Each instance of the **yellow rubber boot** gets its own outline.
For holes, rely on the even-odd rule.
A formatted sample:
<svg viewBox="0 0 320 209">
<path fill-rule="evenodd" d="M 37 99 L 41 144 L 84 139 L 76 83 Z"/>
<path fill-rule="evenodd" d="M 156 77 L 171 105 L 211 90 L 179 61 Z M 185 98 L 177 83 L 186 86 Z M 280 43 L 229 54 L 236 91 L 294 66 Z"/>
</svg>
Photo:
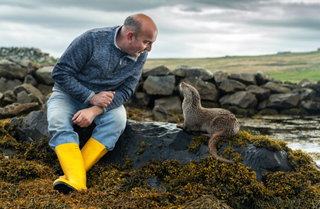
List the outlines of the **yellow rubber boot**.
<svg viewBox="0 0 320 209">
<path fill-rule="evenodd" d="M 84 167 L 86 172 L 91 169 L 91 167 L 97 163 L 108 151 L 107 151 L 106 147 L 96 140 L 92 138 L 90 138 L 86 143 L 81 150 L 82 155 L 84 163 Z M 66 179 L 66 176 L 60 176 L 59 179 Z"/>
<path fill-rule="evenodd" d="M 56 147 L 55 151 L 57 155 L 62 169 L 65 175 L 65 178 L 60 178 L 54 181 L 54 189 L 64 193 L 68 193 L 75 190 L 83 190 L 87 189 L 86 186 L 86 172 L 84 166 L 83 158 L 80 150 L 78 144 L 74 143 L 65 143 L 67 144 L 62 144 Z"/>
<path fill-rule="evenodd" d="M 85 170 L 88 171 L 94 165 L 108 152 L 106 148 L 106 147 L 96 140 L 92 138 L 90 138 L 81 150 L 84 163 Z"/>
</svg>

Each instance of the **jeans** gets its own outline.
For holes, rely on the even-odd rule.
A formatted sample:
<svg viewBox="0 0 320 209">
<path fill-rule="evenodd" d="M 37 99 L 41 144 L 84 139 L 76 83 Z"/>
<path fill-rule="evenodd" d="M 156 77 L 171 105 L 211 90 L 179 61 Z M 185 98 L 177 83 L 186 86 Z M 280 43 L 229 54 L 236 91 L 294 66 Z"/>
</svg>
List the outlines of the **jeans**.
<svg viewBox="0 0 320 209">
<path fill-rule="evenodd" d="M 52 138 L 49 143 L 50 146 L 54 151 L 56 146 L 67 143 L 77 143 L 79 146 L 79 138 L 78 134 L 74 131 L 72 117 L 80 110 L 91 107 L 91 104 L 84 104 L 74 99 L 69 95 L 61 91 L 54 91 L 51 96 L 47 103 L 47 109 L 48 131 Z M 96 125 L 91 137 L 99 142 L 105 146 L 108 151 L 113 150 L 116 143 L 120 136 L 123 132 L 126 126 L 126 113 L 125 109 L 123 105 L 97 116 L 93 121 Z"/>
</svg>

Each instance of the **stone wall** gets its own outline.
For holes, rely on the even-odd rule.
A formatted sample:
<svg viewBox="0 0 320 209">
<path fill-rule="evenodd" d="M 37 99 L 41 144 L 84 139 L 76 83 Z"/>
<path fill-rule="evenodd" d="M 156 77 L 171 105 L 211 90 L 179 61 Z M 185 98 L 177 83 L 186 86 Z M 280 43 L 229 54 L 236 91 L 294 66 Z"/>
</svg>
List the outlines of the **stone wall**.
<svg viewBox="0 0 320 209">
<path fill-rule="evenodd" d="M 181 111 L 181 106 L 182 98 L 179 92 L 178 87 L 181 82 L 189 83 L 197 89 L 201 96 L 203 107 L 220 107 L 228 109 L 238 115 L 250 116 L 257 114 L 265 115 L 276 114 L 295 115 L 320 114 L 320 82 L 312 83 L 308 79 L 304 79 L 297 84 L 288 83 L 284 83 L 268 76 L 259 71 L 255 74 L 243 73 L 235 73 L 229 74 L 226 72 L 217 70 L 213 73 L 203 68 L 180 66 L 171 71 L 163 65 L 152 69 L 144 69 L 141 79 L 132 102 L 134 104 L 147 105 L 154 109 L 154 120 L 165 119 L 168 117 L 167 110 L 174 110 Z"/>
<path fill-rule="evenodd" d="M 34 62 L 38 62 L 42 63 L 43 62 L 50 62 L 55 59 L 54 58 L 49 56 L 49 55 L 50 54 L 41 52 L 41 50 L 36 48 L 18 47 L 0 47 L 0 60 L 3 59 L 14 59 L 23 60 L 21 59 L 29 60 Z"/>
</svg>

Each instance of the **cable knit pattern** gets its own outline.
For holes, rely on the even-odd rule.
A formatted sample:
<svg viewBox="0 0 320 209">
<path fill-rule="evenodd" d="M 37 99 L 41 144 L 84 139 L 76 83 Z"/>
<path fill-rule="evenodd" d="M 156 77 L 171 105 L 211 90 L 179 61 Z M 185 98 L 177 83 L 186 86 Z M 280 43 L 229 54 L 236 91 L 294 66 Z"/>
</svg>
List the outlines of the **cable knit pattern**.
<svg viewBox="0 0 320 209">
<path fill-rule="evenodd" d="M 52 77 L 55 82 L 53 90 L 59 90 L 64 92 L 83 103 L 88 103 L 95 93 L 103 91 L 116 91 L 113 100 L 104 110 L 104 112 L 118 107 L 126 102 L 134 92 L 136 86 L 140 78 L 142 69 L 146 61 L 148 53 L 147 51 L 142 54 L 137 58 L 127 55 L 121 58 L 121 50 L 115 44 L 115 34 L 121 26 L 100 28 L 89 30 L 78 37 L 70 44 L 56 64 L 52 72 Z"/>
</svg>

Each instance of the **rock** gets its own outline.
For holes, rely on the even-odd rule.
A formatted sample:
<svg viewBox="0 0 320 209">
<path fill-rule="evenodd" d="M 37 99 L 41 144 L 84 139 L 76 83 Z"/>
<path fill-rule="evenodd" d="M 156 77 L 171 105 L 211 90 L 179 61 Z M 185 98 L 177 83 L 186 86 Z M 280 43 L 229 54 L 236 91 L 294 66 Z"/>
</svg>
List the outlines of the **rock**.
<svg viewBox="0 0 320 209">
<path fill-rule="evenodd" d="M 32 74 L 33 75 L 35 75 L 36 71 L 41 68 L 41 65 L 37 63 L 31 62 L 29 62 L 28 67 L 28 72 Z"/>
<path fill-rule="evenodd" d="M 42 137 L 47 137 L 51 138 L 51 137 L 48 132 L 48 125 L 47 120 L 46 113 L 41 111 L 34 111 L 33 113 L 29 114 L 22 120 L 21 125 L 17 128 L 18 136 L 18 141 L 39 142 Z"/>
<path fill-rule="evenodd" d="M 205 81 L 213 78 L 213 74 L 208 70 L 203 68 L 196 67 L 182 66 L 184 65 L 176 67 L 173 71 L 172 69 L 172 74 L 176 76 L 183 77 L 189 77 L 198 78 Z"/>
<path fill-rule="evenodd" d="M 1 98 L 1 107 L 3 107 L 10 104 L 17 102 L 17 98 L 12 90 L 7 90 L 9 91 L 4 92 L 2 97 Z"/>
<path fill-rule="evenodd" d="M 28 72 L 27 73 L 27 68 L 24 68 L 20 66 L 21 65 L 15 63 L 8 60 L 0 60 L 0 77 L 4 77 L 8 79 L 16 79 L 23 80 L 25 76 L 26 76 Z"/>
<path fill-rule="evenodd" d="M 22 116 L 20 115 L 26 114 L 32 111 L 38 110 L 42 107 L 37 103 L 36 102 L 34 103 L 30 103 L 22 104 L 14 103 L 6 106 L 2 108 L 0 108 L 0 119 L 8 118 L 18 116 Z"/>
<path fill-rule="evenodd" d="M 216 87 L 213 83 L 201 80 L 202 79 L 197 79 L 189 77 L 190 78 L 185 78 L 180 81 L 183 82 L 184 82 L 189 84 L 196 88 L 200 94 L 201 100 L 207 100 L 217 102 L 219 98 L 220 94 L 219 90 Z"/>
<path fill-rule="evenodd" d="M 259 101 L 259 102 L 267 99 L 270 95 L 270 91 L 271 90 L 267 89 L 254 85 L 250 85 L 245 88 L 246 91 L 251 93 L 255 95 L 257 100 Z"/>
<path fill-rule="evenodd" d="M 22 104 L 27 103 L 31 103 L 31 99 L 28 97 L 28 93 L 26 91 L 22 91 L 18 93 L 17 96 L 17 103 Z"/>
<path fill-rule="evenodd" d="M 233 93 L 237 91 L 241 91 L 245 89 L 246 87 L 246 85 L 238 81 L 233 80 L 229 79 L 223 79 L 219 87 L 219 88 L 223 93 L 228 94 Z"/>
<path fill-rule="evenodd" d="M 25 79 L 24 77 L 24 82 L 23 83 L 29 84 L 35 87 L 37 87 L 38 84 L 35 78 L 31 75 L 26 75 Z"/>
<path fill-rule="evenodd" d="M 28 68 L 28 66 L 30 62 L 31 61 L 25 58 L 25 57 L 21 59 L 18 59 L 10 56 L 9 55 L 8 60 L 16 63 L 24 68 Z"/>
<path fill-rule="evenodd" d="M 319 111 L 320 109 L 320 103 L 318 102 L 313 101 L 309 100 L 307 101 L 302 101 L 300 106 L 307 110 L 315 111 Z"/>
<path fill-rule="evenodd" d="M 147 94 L 143 92 L 135 92 L 135 98 L 136 98 L 139 105 L 147 106 L 149 103 L 151 99 L 151 97 Z"/>
<path fill-rule="evenodd" d="M 54 83 L 54 82 L 51 76 L 52 71 L 54 67 L 52 66 L 47 66 L 49 67 L 44 67 L 37 70 L 36 73 L 37 79 L 38 79 L 45 84 L 49 85 L 53 85 Z"/>
<path fill-rule="evenodd" d="M 316 94 L 315 90 L 308 88 L 302 88 L 299 90 L 300 96 L 300 100 L 312 100 L 316 95 Z"/>
<path fill-rule="evenodd" d="M 283 87 L 278 84 L 274 82 L 270 82 L 266 83 L 263 87 L 268 89 L 272 92 L 271 93 L 275 94 L 280 93 L 291 93 L 291 90 L 289 88 Z"/>
<path fill-rule="evenodd" d="M 170 70 L 166 67 L 163 65 L 150 69 L 143 69 L 142 72 L 142 77 L 155 76 L 165 76 L 169 74 Z"/>
<path fill-rule="evenodd" d="M 255 75 L 256 81 L 257 81 L 257 85 L 260 86 L 266 83 L 267 78 L 268 79 L 266 75 L 264 75 L 262 71 L 258 71 Z"/>
<path fill-rule="evenodd" d="M 299 93 L 287 93 L 283 94 L 273 94 L 269 96 L 267 107 L 282 108 L 290 108 L 295 107 L 298 105 L 300 97 Z"/>
<path fill-rule="evenodd" d="M 175 76 L 171 75 L 167 75 L 169 76 L 149 76 L 146 80 L 143 85 L 143 89 L 150 95 L 161 95 L 165 96 L 172 95 L 175 87 Z"/>
<path fill-rule="evenodd" d="M 263 100 L 265 101 L 261 101 L 258 106 L 257 108 L 258 110 L 262 110 L 266 108 L 267 108 L 268 102 L 267 100 Z"/>
<path fill-rule="evenodd" d="M 182 112 L 181 103 L 182 105 L 181 99 L 177 96 L 173 96 L 169 97 L 165 97 L 158 99 L 157 98 L 154 102 L 154 106 L 158 106 L 164 108 L 166 110 L 175 110 L 181 112 Z"/>
<path fill-rule="evenodd" d="M 254 75 L 250 73 L 232 73 L 229 77 L 229 79 L 237 80 L 238 81 L 245 84 L 246 85 L 257 85 L 256 79 Z"/>
<path fill-rule="evenodd" d="M 221 105 L 231 106 L 233 105 L 238 106 L 242 108 L 255 108 L 256 104 L 257 106 L 257 101 L 255 97 L 252 93 L 244 91 L 240 91 L 235 93 L 230 95 L 230 94 L 223 96 L 219 101 Z"/>
<path fill-rule="evenodd" d="M 300 88 L 303 84 L 307 83 L 308 84 L 311 82 L 306 78 L 305 78 L 299 82 L 298 85 Z"/>
<path fill-rule="evenodd" d="M 237 147 L 231 146 L 242 156 L 244 165 L 250 167 L 252 171 L 255 171 L 257 176 L 257 181 L 260 182 L 262 181 L 262 176 L 267 173 L 271 173 L 279 171 L 283 171 L 285 172 L 294 170 L 288 165 L 287 158 L 287 153 L 284 151 L 271 151 L 263 147 L 259 148 L 258 148 L 252 144 L 248 144 L 248 146 L 244 148 L 241 147 Z M 219 152 L 219 155 L 222 155 L 223 149 L 230 144 L 227 142 L 222 145 Z"/>
<path fill-rule="evenodd" d="M 224 71 L 216 70 L 213 74 L 215 83 L 217 86 L 218 87 L 219 87 L 223 79 L 229 78 L 228 77 L 228 73 Z"/>
<path fill-rule="evenodd" d="M 17 79 L 11 80 L 12 79 L 1 78 L 0 81 L 0 92 L 4 92 L 9 90 L 13 90 L 14 88 L 15 87 L 22 84 L 22 82 L 21 81 Z"/>
<path fill-rule="evenodd" d="M 33 93 L 35 95 L 40 98 L 43 96 L 41 92 L 36 88 L 33 86 L 29 84 L 21 84 L 23 85 L 16 86 L 13 90 L 14 94 L 17 95 L 18 95 L 18 93 L 22 91 L 26 91 L 29 95 L 29 93 Z"/>
<path fill-rule="evenodd" d="M 169 116 L 165 108 L 164 108 L 160 106 L 156 105 L 153 109 L 152 112 L 153 120 L 156 121 L 161 121 L 165 120 L 169 118 Z"/>
<path fill-rule="evenodd" d="M 39 84 L 37 87 L 37 89 L 43 94 L 41 95 L 47 96 L 49 94 L 53 92 L 53 90 L 52 92 L 53 86 L 51 85 Z"/>
</svg>

